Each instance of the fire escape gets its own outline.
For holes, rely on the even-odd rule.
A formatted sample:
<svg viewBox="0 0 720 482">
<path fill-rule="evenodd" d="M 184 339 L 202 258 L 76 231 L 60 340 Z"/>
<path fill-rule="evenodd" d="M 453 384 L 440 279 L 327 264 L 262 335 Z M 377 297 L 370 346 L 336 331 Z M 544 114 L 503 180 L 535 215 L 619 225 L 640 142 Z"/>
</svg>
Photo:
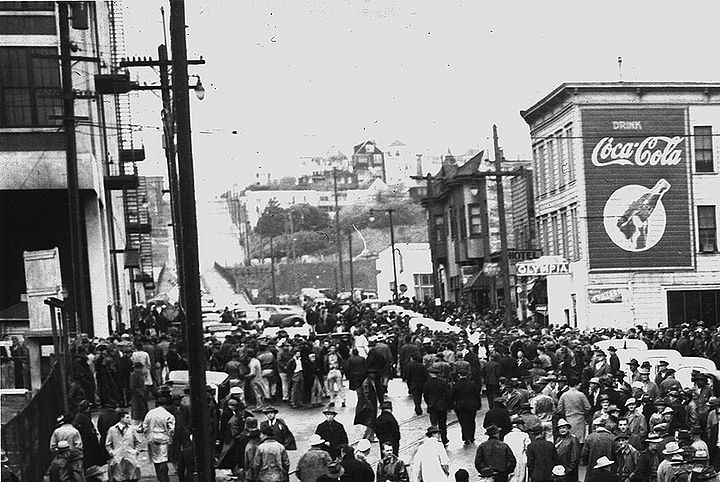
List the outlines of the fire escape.
<svg viewBox="0 0 720 482">
<path fill-rule="evenodd" d="M 105 183 L 109 189 L 122 190 L 126 239 L 125 248 L 125 268 L 130 270 L 131 283 L 141 283 L 146 291 L 155 289 L 154 282 L 151 237 L 151 226 L 148 208 L 146 178 L 138 175 L 137 164 L 146 158 L 143 146 L 136 147 L 131 122 L 131 109 L 129 93 L 113 93 L 116 127 L 119 152 L 118 161 L 109 165 Z M 119 65 L 125 54 L 124 33 L 124 26 L 121 0 L 112 0 L 107 3 L 110 11 L 111 71 L 110 76 L 128 77 L 127 72 L 122 72 Z"/>
</svg>

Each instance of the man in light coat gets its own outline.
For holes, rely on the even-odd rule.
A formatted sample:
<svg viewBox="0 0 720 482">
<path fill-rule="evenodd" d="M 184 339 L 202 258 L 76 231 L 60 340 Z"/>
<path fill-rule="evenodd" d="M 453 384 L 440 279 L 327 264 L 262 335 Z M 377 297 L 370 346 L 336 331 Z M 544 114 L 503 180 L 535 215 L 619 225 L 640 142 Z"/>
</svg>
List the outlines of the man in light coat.
<svg viewBox="0 0 720 482">
<path fill-rule="evenodd" d="M 154 465 L 157 478 L 159 482 L 169 482 L 168 455 L 175 428 L 175 418 L 166 408 L 167 405 L 172 405 L 171 397 L 167 396 L 158 398 L 158 406 L 147 413 L 143 422 L 143 431 L 146 435 L 148 443 L 148 448 L 149 456 Z"/>
<path fill-rule="evenodd" d="M 411 473 L 410 482 L 418 482 L 441 481 L 446 479 L 449 474 L 449 458 L 440 438 L 441 436 L 439 428 L 433 425 L 428 428 L 426 432 L 426 437 L 414 456 L 411 468 Z"/>
<path fill-rule="evenodd" d="M 253 464 L 253 471 L 258 482 L 284 482 L 289 480 L 289 472 L 290 464 L 288 455 L 284 446 L 273 438 L 273 430 L 268 426 L 261 427 L 262 439 L 255 452 Z"/>
<path fill-rule="evenodd" d="M 590 403 L 584 393 L 579 390 L 580 380 L 570 380 L 570 389 L 559 398 L 557 410 L 559 415 L 571 424 L 571 433 L 576 436 L 580 443 L 584 443 L 585 439 L 587 414 L 592 410 Z"/>
</svg>

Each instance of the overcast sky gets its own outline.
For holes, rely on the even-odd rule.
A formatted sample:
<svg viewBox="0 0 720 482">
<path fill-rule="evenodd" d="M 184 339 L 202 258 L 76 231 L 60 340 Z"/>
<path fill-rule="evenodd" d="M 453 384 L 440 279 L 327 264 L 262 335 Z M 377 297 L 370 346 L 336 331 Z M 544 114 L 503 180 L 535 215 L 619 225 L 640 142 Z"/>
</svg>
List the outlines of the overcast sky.
<svg viewBox="0 0 720 482">
<path fill-rule="evenodd" d="M 300 158 L 340 150 L 350 156 L 353 144 L 372 138 L 382 147 L 399 138 L 417 152 L 461 154 L 471 147 L 487 147 L 493 122 L 497 124 L 507 158 L 530 158 L 529 132 L 519 113 L 566 80 L 619 80 L 617 56 L 623 56 L 623 80 L 696 81 L 720 79 L 717 24 L 720 2 L 610 1 L 597 2 L 561 1 L 456 2 L 416 0 L 339 0 L 277 1 L 207 0 L 187 2 L 188 50 L 190 57 L 204 56 L 208 64 L 190 70 L 201 75 L 208 94 L 203 102 L 192 101 L 195 163 L 199 198 L 219 193 L 236 183 L 247 185 L 260 165 L 277 177 L 298 172 Z M 156 55 L 157 45 L 162 42 L 161 4 L 169 17 L 168 1 L 125 1 L 127 55 Z M 164 173 L 159 131 L 146 128 L 143 137 L 149 155 L 144 167 L 146 175 Z M 160 101 L 149 92 L 137 93 L 140 106 L 133 122 L 150 126 L 159 124 Z M 154 83 L 155 74 L 148 69 L 140 78 Z"/>
</svg>

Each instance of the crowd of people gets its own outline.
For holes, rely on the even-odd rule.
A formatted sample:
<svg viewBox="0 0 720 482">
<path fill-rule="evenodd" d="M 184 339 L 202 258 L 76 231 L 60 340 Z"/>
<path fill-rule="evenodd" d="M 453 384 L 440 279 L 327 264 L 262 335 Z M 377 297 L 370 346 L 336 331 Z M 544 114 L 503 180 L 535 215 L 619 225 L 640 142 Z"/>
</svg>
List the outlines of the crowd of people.
<svg viewBox="0 0 720 482">
<path fill-rule="evenodd" d="M 367 305 L 330 303 L 306 309 L 311 335 L 289 337 L 284 330 L 269 338 L 241 323 L 223 340 L 209 336 L 206 346 L 207 369 L 228 373 L 230 390 L 221 397 L 209 385 L 207 399 L 217 468 L 241 481 L 290 481 L 289 451 L 298 450 L 292 428 L 277 413 L 321 407 L 325 418 L 308 441 L 310 449 L 300 457 L 293 474 L 301 481 L 421 481 L 468 480 L 472 471 L 475 480 L 514 481 L 577 481 L 583 471 L 586 481 L 646 481 L 719 480 L 715 470 L 720 468 L 720 400 L 714 396 L 717 383 L 704 373 L 694 373 L 692 387 L 682 387 L 665 362 L 657 368 L 633 361 L 622 367 L 611 346 L 607 353 L 594 347 L 599 340 L 623 337 L 643 339 L 652 348 L 674 348 L 682 353 L 719 360 L 719 333 L 700 322 L 671 329 L 599 329 L 584 332 L 570 327 L 539 326 L 531 322 L 505 327 L 494 313 L 477 314 L 466 307 L 405 300 L 406 308 L 460 327 L 459 332 L 432 332 L 422 325 L 412 331 L 409 315 L 371 310 Z M 51 480 L 83 480 L 60 475 L 71 473 L 88 479 L 106 464 L 109 480 L 139 480 L 140 474 L 139 452 L 146 447 L 158 481 L 168 481 L 168 463 L 174 464 L 179 480 L 189 480 L 194 468 L 189 390 L 178 392 L 166 378 L 169 371 L 187 369 L 185 344 L 179 326 L 164 316 L 158 306 L 137 310 L 130 328 L 105 339 L 78 338 L 74 344 L 70 413 L 64 414 L 49 444 L 56 457 L 50 469 Z M 412 461 L 399 458 L 402 432 L 387 394 L 390 379 L 401 378 L 417 415 L 428 413 L 430 425 Z M 483 405 L 488 405 L 482 424 L 487 440 L 477 445 L 474 465 L 449 474 L 447 414 L 454 410 L 464 446 L 476 445 L 476 417 Z M 334 417 L 347 403 L 346 390 L 358 394 L 353 423 L 366 427 L 362 440 L 350 445 L 346 428 Z M 374 443 L 380 457 L 374 469 L 368 460 Z"/>
</svg>

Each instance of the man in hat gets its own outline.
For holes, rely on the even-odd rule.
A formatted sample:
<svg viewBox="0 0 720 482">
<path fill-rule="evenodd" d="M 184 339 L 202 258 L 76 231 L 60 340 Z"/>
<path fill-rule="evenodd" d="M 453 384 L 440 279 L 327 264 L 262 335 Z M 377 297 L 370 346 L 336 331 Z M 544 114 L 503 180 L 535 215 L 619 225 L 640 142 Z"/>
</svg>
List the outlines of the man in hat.
<svg viewBox="0 0 720 482">
<path fill-rule="evenodd" d="M 470 444 L 474 442 L 476 429 L 475 424 L 476 413 L 481 408 L 481 390 L 470 377 L 469 364 L 466 369 L 462 369 L 458 372 L 459 378 L 453 385 L 451 393 L 451 404 L 454 408 L 460 424 L 461 428 L 462 439 L 465 444 Z"/>
<path fill-rule="evenodd" d="M 272 427 L 264 422 L 261 426 L 261 441 L 256 450 L 252 464 L 255 480 L 259 482 L 281 481 L 285 481 L 289 480 L 289 474 L 290 464 L 288 455 L 284 446 L 274 438 L 275 433 Z"/>
<path fill-rule="evenodd" d="M 587 464 L 589 469 L 586 476 L 586 482 L 595 470 L 589 468 L 594 467 L 600 457 L 605 457 L 609 458 L 613 456 L 614 435 L 608 431 L 605 425 L 605 420 L 601 418 L 596 418 L 593 422 L 594 429 L 593 433 L 589 434 L 586 439 L 583 448 L 581 458 Z"/>
<path fill-rule="evenodd" d="M 72 423 L 80 434 L 83 447 L 83 467 L 86 469 L 92 465 L 103 466 L 106 462 L 104 448 L 100 446 L 98 439 L 98 433 L 92 421 L 92 415 L 90 411 L 90 404 L 86 399 L 79 403 L 77 412 Z"/>
<path fill-rule="evenodd" d="M 657 478 L 658 482 L 670 482 L 674 480 L 672 477 L 675 471 L 673 468 L 673 456 L 679 456 L 679 462 L 682 463 L 683 461 L 682 455 L 683 451 L 680 447 L 678 443 L 673 441 L 668 443 L 663 451 L 661 452 L 664 458 L 659 464 L 657 470 Z"/>
<path fill-rule="evenodd" d="M 557 452 L 557 463 L 563 466 L 565 470 L 565 480 L 568 482 L 577 482 L 578 478 L 578 467 L 580 463 L 581 455 L 581 445 L 577 437 L 571 433 L 571 424 L 564 419 L 560 419 L 557 423 L 558 436 L 555 441 L 555 445 Z"/>
<path fill-rule="evenodd" d="M 493 425 L 501 429 L 499 437 L 501 439 L 513 428 L 510 419 L 510 415 L 508 411 L 505 407 L 505 398 L 499 397 L 494 400 L 494 408 L 490 409 L 485 415 L 483 422 L 483 427 L 486 429 Z"/>
<path fill-rule="evenodd" d="M 552 468 L 556 465 L 558 458 L 556 446 L 545 438 L 544 430 L 541 425 L 533 430 L 533 439 L 528 447 L 527 454 L 527 462 L 528 472 L 531 481 L 552 481 Z"/>
<path fill-rule="evenodd" d="M 296 471 L 296 475 L 301 482 L 316 482 L 319 477 L 327 473 L 328 467 L 332 460 L 332 458 L 324 448 L 326 442 L 319 434 L 312 434 L 308 441 L 310 449 L 301 456 L 297 464 Z"/>
<path fill-rule="evenodd" d="M 82 452 L 83 448 L 82 438 L 79 431 L 72 425 L 73 415 L 69 412 L 58 418 L 58 427 L 53 432 L 50 439 L 50 448 L 51 452 L 55 452 L 60 441 L 67 441 L 71 450 L 76 449 Z"/>
<path fill-rule="evenodd" d="M 487 467 L 492 467 L 496 472 L 495 480 L 498 482 L 508 482 L 509 476 L 515 469 L 517 462 L 513 453 L 509 446 L 498 438 L 501 431 L 499 427 L 492 425 L 485 429 L 489 439 L 480 444 L 476 452 L 475 461 L 475 466 L 478 472 Z"/>
<path fill-rule="evenodd" d="M 315 433 L 327 442 L 327 450 L 330 456 L 334 460 L 340 456 L 340 447 L 348 442 L 348 438 L 347 433 L 343 425 L 335 419 L 337 413 L 334 404 L 330 403 L 323 413 L 327 419 L 318 425 Z"/>
<path fill-rule="evenodd" d="M 440 431 L 437 426 L 433 425 L 426 430 L 426 437 L 418 449 L 413 459 L 410 477 L 411 482 L 424 482 L 445 480 L 449 474 L 449 458 L 443 443 L 440 438 Z"/>
<path fill-rule="evenodd" d="M 660 396 L 660 392 L 658 386 L 654 382 L 649 379 L 650 373 L 650 368 L 646 367 L 641 367 L 638 372 L 639 376 L 639 382 L 642 383 L 642 393 L 649 395 L 652 400 L 656 400 Z"/>
<path fill-rule="evenodd" d="M 639 363 L 637 359 L 633 358 L 627 363 L 629 369 L 629 373 L 628 375 L 630 379 L 631 383 L 638 380 L 638 376 L 637 372 L 639 367 Z"/>
<path fill-rule="evenodd" d="M 381 446 L 381 453 L 382 451 L 382 443 L 391 443 L 396 457 L 399 453 L 400 431 L 399 425 L 393 414 L 392 402 L 388 401 L 384 401 L 380 405 L 381 412 L 376 421 L 376 435 Z"/>
<path fill-rule="evenodd" d="M 276 441 L 282 444 L 286 450 L 297 450 L 295 438 L 285 421 L 282 419 L 277 417 L 278 410 L 273 407 L 269 406 L 262 410 L 267 419 L 260 424 L 260 429 L 262 433 L 265 426 L 272 431 L 273 437 Z"/>
<path fill-rule="evenodd" d="M 406 367 L 406 371 L 407 383 L 409 392 L 412 396 L 415 407 L 416 416 L 422 414 L 422 406 L 421 408 L 423 389 L 428 377 L 427 368 L 422 364 L 420 353 L 412 356 Z"/>
<path fill-rule="evenodd" d="M 639 453 L 636 467 L 634 481 L 652 481 L 656 480 L 657 470 L 660 460 L 660 455 L 658 451 L 658 445 L 662 442 L 662 438 L 653 432 L 645 441 L 647 445 L 646 449 Z"/>
<path fill-rule="evenodd" d="M 719 435 L 720 427 L 720 399 L 716 397 L 711 397 L 707 403 L 708 406 L 711 411 L 708 415 L 707 420 L 707 429 L 706 434 L 708 446 L 710 450 L 710 463 L 714 466 L 716 470 L 720 469 L 720 439 Z"/>
<path fill-rule="evenodd" d="M 447 381 L 439 376 L 439 369 L 432 366 L 429 371 L 430 377 L 426 383 L 423 390 L 423 394 L 426 404 L 431 424 L 438 426 L 444 444 L 448 444 L 447 433 L 447 412 L 451 406 L 450 395 L 450 388 Z"/>
<path fill-rule="evenodd" d="M 48 473 L 51 482 L 78 481 L 84 481 L 82 462 L 83 455 L 81 450 L 75 449 L 71 449 L 68 440 L 61 440 L 58 444 L 49 468 Z M 7 460 L 3 450 L 3 467 Z M 1 480 L 5 482 L 5 477 Z"/>
<path fill-rule="evenodd" d="M 639 454 L 638 450 L 629 443 L 629 435 L 626 433 L 621 433 L 615 437 L 615 445 L 616 443 L 615 456 L 617 473 L 623 481 L 630 479 L 634 476 L 637 466 L 637 461 Z"/>
<path fill-rule="evenodd" d="M 158 398 L 156 407 L 149 411 L 146 415 L 143 422 L 143 431 L 147 437 L 149 458 L 153 462 L 158 482 L 169 482 L 169 470 L 168 466 L 169 456 L 169 449 L 173 436 L 175 428 L 175 417 L 167 410 L 166 406 L 172 405 L 172 399 L 168 396 L 169 392 L 164 396 Z"/>
<path fill-rule="evenodd" d="M 240 465 L 244 470 L 245 478 L 246 482 L 253 482 L 257 480 L 257 471 L 254 465 L 255 456 L 258 447 L 261 442 L 261 433 L 258 427 L 259 426 L 257 418 L 248 416 L 245 420 L 245 428 L 242 433 L 238 445 L 238 452 L 239 458 L 243 461 Z"/>
<path fill-rule="evenodd" d="M 317 482 L 339 482 L 344 475 L 345 471 L 343 467 L 339 461 L 331 462 L 328 466 L 327 473 L 317 479 Z M 404 462 L 403 465 L 404 468 Z"/>
<path fill-rule="evenodd" d="M 608 362 L 610 367 L 610 373 L 614 375 L 616 373 L 620 370 L 621 366 L 620 365 L 620 361 L 617 355 L 617 349 L 612 345 L 607 348 L 609 355 L 610 353 Z"/>
<path fill-rule="evenodd" d="M 629 435 L 629 444 L 639 450 L 641 450 L 644 445 L 644 441 L 647 436 L 648 430 L 647 421 L 643 415 L 638 411 L 637 402 L 635 398 L 632 397 L 626 400 L 625 405 L 627 411 L 625 417 L 627 424 L 627 428 Z"/>
<path fill-rule="evenodd" d="M 527 448 L 531 442 L 529 435 L 524 431 L 525 427 L 525 420 L 519 415 L 514 415 L 511 419 L 512 427 L 511 431 L 505 435 L 503 440 L 511 449 L 516 460 L 516 465 L 509 477 L 509 482 L 525 482 L 527 473 Z"/>
<path fill-rule="evenodd" d="M 381 443 L 381 459 L 378 463 L 376 471 L 376 482 L 408 482 L 409 476 L 404 461 L 400 460 L 394 452 L 394 448 L 390 442 Z"/>
<path fill-rule="evenodd" d="M 613 471 L 614 462 L 605 455 L 596 461 L 592 468 L 592 472 L 588 470 L 589 475 L 585 479 L 586 482 L 622 482 L 619 476 Z"/>
<path fill-rule="evenodd" d="M 585 442 L 586 421 L 591 408 L 591 404 L 585 394 L 580 391 L 580 379 L 569 380 L 570 389 L 559 398 L 557 410 L 558 414 L 571 424 L 571 430 L 581 444 Z"/>
<path fill-rule="evenodd" d="M 367 462 L 356 457 L 355 450 L 349 445 L 343 445 L 341 448 L 342 459 L 341 464 L 347 477 L 348 479 L 352 473 L 351 480 L 361 482 L 373 482 L 375 475 L 371 466 Z"/>
<path fill-rule="evenodd" d="M 665 379 L 666 379 L 668 375 L 668 371 L 667 370 L 670 363 L 666 360 L 662 360 L 658 362 L 658 372 L 654 380 L 656 385 L 660 386 Z"/>
<path fill-rule="evenodd" d="M 368 372 L 367 376 L 361 385 L 357 392 L 357 401 L 354 422 L 357 425 L 364 425 L 366 428 L 363 438 L 369 438 L 373 437 L 377 415 L 379 396 L 376 382 L 378 374 L 374 372 Z"/>
</svg>

